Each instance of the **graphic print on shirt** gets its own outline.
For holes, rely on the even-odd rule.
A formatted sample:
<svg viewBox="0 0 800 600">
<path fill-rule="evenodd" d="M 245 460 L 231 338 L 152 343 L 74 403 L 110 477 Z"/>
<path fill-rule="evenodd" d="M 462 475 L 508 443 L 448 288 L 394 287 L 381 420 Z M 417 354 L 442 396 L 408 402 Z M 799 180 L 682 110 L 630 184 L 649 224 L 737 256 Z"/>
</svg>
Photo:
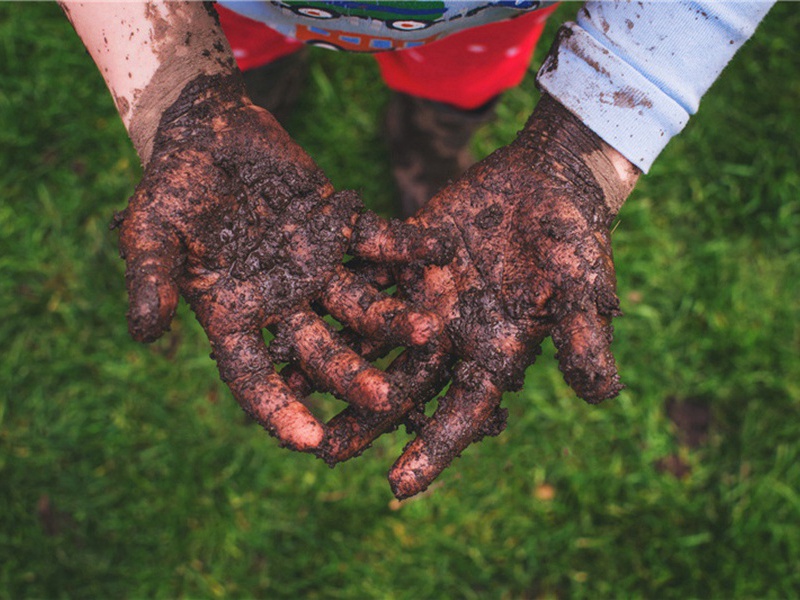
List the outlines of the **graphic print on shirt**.
<svg viewBox="0 0 800 600">
<path fill-rule="evenodd" d="M 381 21 L 389 28 L 404 31 L 411 31 L 426 28 L 442 18 L 446 10 L 445 3 L 441 1 L 420 2 L 416 1 L 389 1 L 379 4 L 366 2 L 340 1 L 332 1 L 294 2 L 276 2 L 275 4 L 287 8 L 298 15 L 325 20 L 335 19 L 342 16 L 366 19 L 373 19 Z"/>
<path fill-rule="evenodd" d="M 312 45 L 351 52 L 378 52 L 416 47 L 436 40 L 460 30 L 510 18 L 554 3 L 554 0 L 509 0 L 479 1 L 389 0 L 378 2 L 343 0 L 273 1 L 221 2 L 224 6 L 252 19 L 262 22 L 288 36 Z"/>
</svg>

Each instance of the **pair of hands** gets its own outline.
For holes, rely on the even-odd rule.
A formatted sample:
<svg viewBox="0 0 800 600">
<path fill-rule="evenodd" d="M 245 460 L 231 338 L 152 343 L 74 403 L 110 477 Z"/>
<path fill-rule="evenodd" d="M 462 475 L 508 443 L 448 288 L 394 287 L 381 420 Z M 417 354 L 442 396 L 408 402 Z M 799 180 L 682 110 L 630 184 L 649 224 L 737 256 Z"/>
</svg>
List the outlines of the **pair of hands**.
<svg viewBox="0 0 800 600">
<path fill-rule="evenodd" d="M 613 165 L 603 158 L 603 143 L 550 98 L 545 97 L 517 139 L 472 168 L 405 223 L 384 221 L 364 209 L 354 192 L 335 192 L 324 174 L 268 113 L 249 102 L 237 76 L 201 76 L 190 84 L 162 118 L 143 180 L 118 221 L 130 300 L 129 323 L 134 339 L 151 342 L 166 330 L 182 294 L 207 332 L 220 373 L 245 411 L 291 449 L 313 452 L 331 465 L 361 453 L 376 437 L 404 422 L 416 435 L 388 474 L 395 495 L 402 498 L 421 492 L 470 443 L 503 430 L 506 412 L 499 407 L 503 391 L 520 389 L 525 368 L 534 361 L 543 338 L 552 335 L 565 379 L 582 398 L 593 403 L 616 395 L 620 386 L 611 350 L 611 317 L 619 313 L 608 228 L 628 184 L 615 185 Z M 351 405 L 325 425 L 319 422 L 300 400 L 314 389 L 329 391 Z M 400 345 L 407 349 L 382 373 L 369 362 Z M 451 382 L 433 417 L 425 417 L 424 406 Z M 332 314 L 345 328 L 337 333 L 319 315 Z M 265 327 L 276 336 L 268 347 L 262 339 Z M 396 284 L 394 297 L 379 291 Z M 273 364 L 289 362 L 279 374 Z M 343 265 L 345 253 L 356 258 Z"/>
</svg>

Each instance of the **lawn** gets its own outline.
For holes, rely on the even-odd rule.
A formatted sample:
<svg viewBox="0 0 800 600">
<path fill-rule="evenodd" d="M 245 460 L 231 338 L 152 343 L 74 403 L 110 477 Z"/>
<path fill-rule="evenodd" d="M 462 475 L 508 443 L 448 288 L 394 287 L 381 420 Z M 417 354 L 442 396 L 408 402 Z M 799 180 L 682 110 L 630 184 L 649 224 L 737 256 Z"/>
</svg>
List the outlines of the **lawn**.
<svg viewBox="0 0 800 600">
<path fill-rule="evenodd" d="M 248 421 L 220 381 L 203 332 L 183 305 L 169 334 L 152 345 L 136 345 L 126 333 L 123 267 L 108 222 L 134 189 L 141 171 L 103 82 L 54 3 L 0 4 L 0 580 L 0 598 L 660 598 L 787 598 L 800 596 L 800 131 L 800 12 L 786 1 L 777 5 L 710 92 L 683 134 L 672 142 L 622 210 L 613 238 L 624 318 L 617 320 L 614 349 L 626 388 L 617 399 L 593 408 L 576 399 L 558 373 L 549 341 L 520 393 L 506 395 L 510 426 L 503 434 L 471 448 L 422 496 L 399 504 L 392 497 L 384 475 L 409 437 L 402 431 L 386 436 L 361 457 L 332 470 L 310 456 L 290 453 Z M 289 128 L 339 187 L 357 188 L 372 207 L 389 217 L 393 205 L 386 151 L 381 140 L 381 114 L 388 97 L 371 59 L 314 51 L 310 82 Z M 532 75 L 499 106 L 499 121 L 480 132 L 474 148 L 482 156 L 512 139 L 537 97 Z M 545 41 L 580 5 L 568 2 L 552 20 Z"/>
</svg>

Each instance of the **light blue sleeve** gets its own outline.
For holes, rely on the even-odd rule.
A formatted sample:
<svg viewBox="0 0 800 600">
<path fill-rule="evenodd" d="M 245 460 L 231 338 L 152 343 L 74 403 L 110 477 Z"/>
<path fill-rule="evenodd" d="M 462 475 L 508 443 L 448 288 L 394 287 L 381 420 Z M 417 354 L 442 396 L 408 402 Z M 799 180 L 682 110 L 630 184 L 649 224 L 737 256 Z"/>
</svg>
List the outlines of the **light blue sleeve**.
<svg viewBox="0 0 800 600">
<path fill-rule="evenodd" d="M 540 70 L 537 79 L 539 87 L 555 98 L 608 143 L 646 173 L 670 139 L 684 128 L 691 114 L 696 113 L 701 98 L 744 42 L 752 36 L 758 24 L 773 5 L 774 1 L 670 1 L 632 2 L 603 0 L 587 2 L 581 10 L 575 23 L 566 23 L 559 32 L 555 46 Z"/>
</svg>

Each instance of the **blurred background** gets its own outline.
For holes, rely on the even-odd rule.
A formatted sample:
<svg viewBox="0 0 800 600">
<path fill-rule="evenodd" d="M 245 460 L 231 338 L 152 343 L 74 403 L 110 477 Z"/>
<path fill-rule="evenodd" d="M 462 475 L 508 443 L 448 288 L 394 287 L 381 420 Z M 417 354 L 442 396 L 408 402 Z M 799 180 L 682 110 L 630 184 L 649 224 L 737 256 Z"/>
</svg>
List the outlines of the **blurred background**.
<svg viewBox="0 0 800 600">
<path fill-rule="evenodd" d="M 506 395 L 510 423 L 504 433 L 470 448 L 421 496 L 401 503 L 391 496 L 385 474 L 409 438 L 403 430 L 383 437 L 365 455 L 331 470 L 313 457 L 289 452 L 248 421 L 219 379 L 204 335 L 183 304 L 169 334 L 150 346 L 135 344 L 126 333 L 124 271 L 108 221 L 126 202 L 142 172 L 99 74 L 55 3 L 2 3 L 0 16 L 0 597 L 385 598 L 786 598 L 800 596 L 800 141 L 800 12 L 789 2 L 778 4 L 703 101 L 700 113 L 664 153 L 623 209 L 613 236 L 623 317 L 617 320 L 614 349 L 626 388 L 618 398 L 594 408 L 579 401 L 560 378 L 549 341 L 520 393 Z M 356 188 L 381 215 L 393 216 L 393 198 L 380 120 L 388 97 L 372 59 L 313 51 L 311 78 L 288 128 L 340 188 Z M 502 100 L 497 123 L 480 131 L 474 150 L 481 156 L 512 140 L 537 101 L 533 76 L 559 23 L 573 16 L 581 4 L 566 2 L 552 19 L 527 80 Z M 324 397 L 317 403 L 328 416 L 342 405 Z"/>
</svg>

